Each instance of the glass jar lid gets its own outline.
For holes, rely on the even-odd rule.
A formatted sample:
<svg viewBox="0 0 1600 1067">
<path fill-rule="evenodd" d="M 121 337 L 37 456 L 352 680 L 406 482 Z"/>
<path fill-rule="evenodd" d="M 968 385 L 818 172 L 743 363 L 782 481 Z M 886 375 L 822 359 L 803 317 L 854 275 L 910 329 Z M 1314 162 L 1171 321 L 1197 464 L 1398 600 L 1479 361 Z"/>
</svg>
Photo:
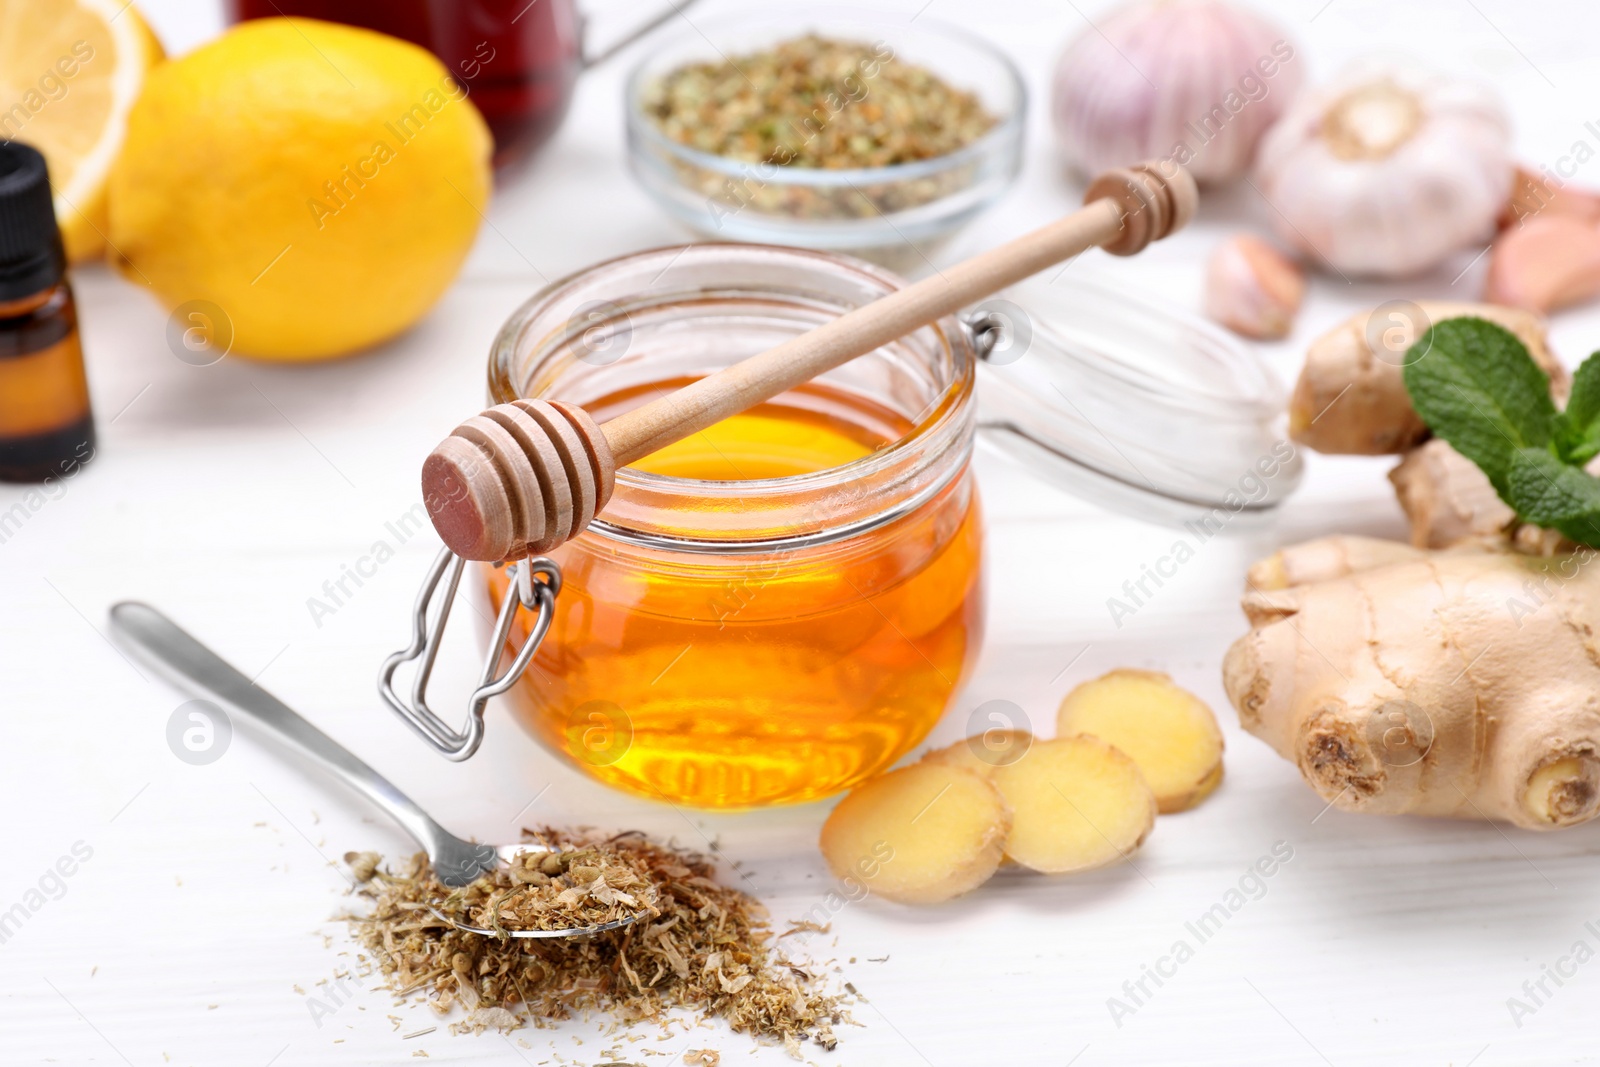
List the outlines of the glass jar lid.
<svg viewBox="0 0 1600 1067">
<path fill-rule="evenodd" d="M 1029 280 L 980 305 L 966 318 L 979 337 L 979 427 L 982 438 L 1074 495 L 1107 508 L 1159 523 L 1184 524 L 1220 511 L 1230 518 L 1269 515 L 1296 489 L 1303 463 L 1287 435 L 1286 390 L 1254 349 L 1217 326 L 1170 307 L 1094 281 L 1064 280 L 1051 284 Z"/>
</svg>

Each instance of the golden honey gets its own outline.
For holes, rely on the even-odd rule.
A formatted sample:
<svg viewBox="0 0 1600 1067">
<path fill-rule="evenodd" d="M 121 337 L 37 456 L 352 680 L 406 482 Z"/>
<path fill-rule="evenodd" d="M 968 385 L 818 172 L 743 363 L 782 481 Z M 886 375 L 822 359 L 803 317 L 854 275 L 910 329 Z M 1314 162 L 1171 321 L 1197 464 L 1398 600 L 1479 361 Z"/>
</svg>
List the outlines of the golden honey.
<svg viewBox="0 0 1600 1067">
<path fill-rule="evenodd" d="M 787 538 L 781 526 L 770 530 L 772 549 L 733 551 L 688 537 L 683 547 L 630 541 L 591 531 L 553 553 L 564 574 L 552 627 L 512 697 L 518 714 L 541 741 L 600 780 L 639 795 L 702 808 L 732 808 L 807 801 L 834 794 L 891 764 L 921 741 L 940 717 L 981 642 L 981 520 L 964 454 L 957 473 L 889 521 L 821 543 Z M 634 469 L 678 480 L 685 523 L 732 508 L 761 508 L 759 493 L 743 500 L 716 483 L 758 482 L 769 495 L 772 487 L 867 458 L 912 431 L 911 421 L 858 394 L 810 384 L 650 456 Z M 598 419 L 684 382 L 672 381 L 614 394 L 588 406 Z M 500 571 L 491 571 L 491 595 L 497 608 L 506 585 Z M 528 615 L 521 614 L 515 647 L 527 636 Z M 695 484 L 706 484 L 707 499 L 695 501 Z"/>
</svg>

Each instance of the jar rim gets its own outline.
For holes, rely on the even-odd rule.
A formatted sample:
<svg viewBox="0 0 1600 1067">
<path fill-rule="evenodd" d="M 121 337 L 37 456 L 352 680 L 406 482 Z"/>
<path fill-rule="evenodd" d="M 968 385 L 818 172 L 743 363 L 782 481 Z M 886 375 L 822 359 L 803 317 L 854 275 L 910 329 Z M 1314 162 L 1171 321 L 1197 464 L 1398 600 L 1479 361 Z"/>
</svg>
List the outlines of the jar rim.
<svg viewBox="0 0 1600 1067">
<path fill-rule="evenodd" d="M 492 342 L 488 366 L 488 387 L 492 404 L 540 396 L 543 390 L 531 388 L 540 362 L 557 356 L 566 331 L 557 330 L 530 341 L 524 335 L 533 322 L 597 278 L 629 268 L 662 263 L 652 286 L 639 293 L 617 294 L 607 299 L 619 310 L 662 306 L 704 290 L 675 288 L 665 281 L 673 270 L 727 255 L 758 257 L 798 269 L 844 272 L 882 297 L 908 284 L 892 271 L 848 255 L 827 251 L 734 242 L 704 242 L 653 248 L 612 257 L 570 273 L 545 285 L 509 316 Z M 840 465 L 800 474 L 754 479 L 695 479 L 625 467 L 616 469 L 614 498 L 628 491 L 662 498 L 704 501 L 713 509 L 720 503 L 766 501 L 806 494 L 823 494 L 888 476 L 897 467 L 916 462 L 929 443 L 958 437 L 970 453 L 976 356 L 965 328 L 953 317 L 946 317 L 907 336 L 930 329 L 949 362 L 950 372 L 904 434 L 867 455 Z M 895 518 L 949 480 L 966 465 L 964 461 L 937 485 L 925 486 L 914 500 L 898 500 L 886 505 L 871 521 L 853 520 L 814 529 L 760 537 L 691 536 L 640 529 L 614 517 L 597 516 L 588 528 L 618 540 L 682 548 L 708 547 L 718 551 L 763 551 L 853 536 Z"/>
</svg>

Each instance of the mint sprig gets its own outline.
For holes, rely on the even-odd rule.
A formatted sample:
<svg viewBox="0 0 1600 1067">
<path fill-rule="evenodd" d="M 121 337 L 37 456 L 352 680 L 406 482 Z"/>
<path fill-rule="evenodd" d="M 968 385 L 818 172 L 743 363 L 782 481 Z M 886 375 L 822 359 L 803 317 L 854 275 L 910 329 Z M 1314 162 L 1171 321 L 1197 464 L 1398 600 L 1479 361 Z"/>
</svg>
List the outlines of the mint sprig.
<svg viewBox="0 0 1600 1067">
<path fill-rule="evenodd" d="M 1525 521 L 1556 530 L 1575 542 L 1600 547 L 1600 480 L 1583 471 L 1583 465 L 1600 453 L 1600 351 L 1589 357 L 1577 370 L 1566 410 L 1558 411 L 1550 398 L 1549 379 L 1516 336 L 1499 325 L 1477 317 L 1459 317 L 1436 323 L 1410 348 L 1402 374 L 1414 408 L 1435 435 L 1443 439 L 1485 472 L 1501 499 Z"/>
<path fill-rule="evenodd" d="M 1571 394 L 1566 407 L 1557 424 L 1556 440 L 1570 463 L 1585 464 L 1600 452 L 1600 359 L 1596 359 L 1597 353 L 1581 364 L 1574 376 Z"/>
</svg>

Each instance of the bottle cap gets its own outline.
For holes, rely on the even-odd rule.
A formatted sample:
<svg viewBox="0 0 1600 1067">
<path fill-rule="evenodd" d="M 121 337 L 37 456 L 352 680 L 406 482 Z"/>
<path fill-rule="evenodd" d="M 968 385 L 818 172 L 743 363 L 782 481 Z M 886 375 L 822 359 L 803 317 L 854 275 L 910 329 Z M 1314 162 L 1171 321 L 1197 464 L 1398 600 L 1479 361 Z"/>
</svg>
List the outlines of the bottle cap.
<svg viewBox="0 0 1600 1067">
<path fill-rule="evenodd" d="M 56 221 L 46 161 L 37 150 L 23 143 L 0 140 L 0 303 L 21 299 L 56 285 L 63 277 L 66 264 L 64 249 Z"/>
</svg>

